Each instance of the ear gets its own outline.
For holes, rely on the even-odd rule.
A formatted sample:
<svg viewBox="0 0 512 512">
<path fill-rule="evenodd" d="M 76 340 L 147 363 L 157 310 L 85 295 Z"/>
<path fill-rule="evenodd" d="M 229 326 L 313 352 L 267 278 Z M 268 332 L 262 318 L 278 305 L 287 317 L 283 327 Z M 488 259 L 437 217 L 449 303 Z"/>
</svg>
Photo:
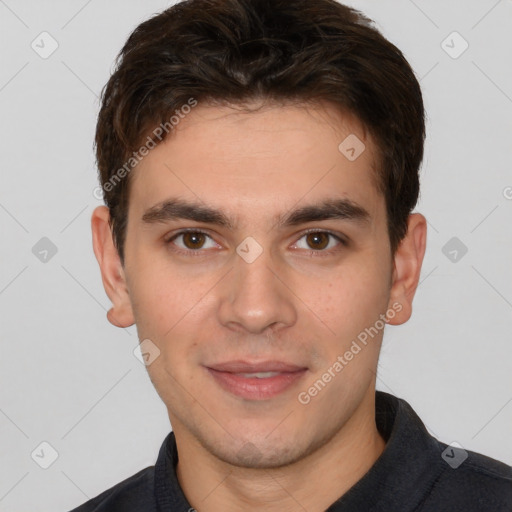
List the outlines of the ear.
<svg viewBox="0 0 512 512">
<path fill-rule="evenodd" d="M 426 248 L 426 239 L 427 225 L 425 217 L 418 213 L 409 215 L 408 223 L 408 230 L 406 235 L 400 244 L 394 256 L 394 266 L 390 296 L 388 307 L 391 308 L 394 303 L 398 303 L 402 306 L 401 310 L 397 311 L 394 317 L 387 320 L 387 323 L 393 325 L 399 325 L 408 321 L 412 313 L 412 303 L 419 281 L 422 264 Z"/>
<path fill-rule="evenodd" d="M 128 327 L 134 324 L 134 318 L 124 272 L 117 250 L 114 244 L 111 229 L 109 223 L 110 215 L 107 206 L 99 206 L 93 211 L 91 219 L 91 226 L 93 238 L 93 249 L 101 270 L 102 281 L 105 290 L 113 305 L 107 314 L 107 318 L 111 324 L 123 328 Z"/>
</svg>

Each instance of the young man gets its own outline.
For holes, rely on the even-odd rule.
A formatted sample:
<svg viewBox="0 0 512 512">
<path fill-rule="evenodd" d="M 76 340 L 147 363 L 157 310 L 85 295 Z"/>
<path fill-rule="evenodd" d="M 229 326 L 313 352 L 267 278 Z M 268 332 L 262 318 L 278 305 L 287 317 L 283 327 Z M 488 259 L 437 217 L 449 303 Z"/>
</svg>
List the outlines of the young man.
<svg viewBox="0 0 512 512">
<path fill-rule="evenodd" d="M 94 249 L 106 291 L 113 304 L 107 319 L 119 328 L 136 324 L 149 375 L 167 409 L 173 432 L 164 441 L 155 466 L 146 468 L 80 507 L 75 511 L 340 511 L 503 511 L 512 509 L 512 468 L 487 457 L 453 448 L 431 437 L 407 402 L 375 389 L 377 365 L 385 324 L 402 324 L 410 318 L 426 244 L 426 219 L 412 210 L 416 205 L 425 131 L 422 95 L 414 73 L 399 50 L 386 40 L 363 15 L 332 0 L 187 0 L 140 25 L 129 38 L 104 93 L 96 137 L 98 163 L 106 205 L 95 209 L 92 219 Z"/>
</svg>

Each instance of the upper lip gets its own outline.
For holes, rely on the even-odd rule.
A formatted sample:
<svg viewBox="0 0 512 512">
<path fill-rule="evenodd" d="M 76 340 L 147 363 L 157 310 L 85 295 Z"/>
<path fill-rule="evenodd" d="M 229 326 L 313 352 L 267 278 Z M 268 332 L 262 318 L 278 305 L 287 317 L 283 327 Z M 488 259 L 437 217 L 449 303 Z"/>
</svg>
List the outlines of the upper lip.
<svg viewBox="0 0 512 512">
<path fill-rule="evenodd" d="M 235 361 L 230 361 L 207 366 L 209 368 L 217 371 L 233 373 L 246 373 L 269 372 L 294 372 L 308 369 L 304 367 L 279 361 L 246 362 L 248 361 L 237 360 Z"/>
</svg>

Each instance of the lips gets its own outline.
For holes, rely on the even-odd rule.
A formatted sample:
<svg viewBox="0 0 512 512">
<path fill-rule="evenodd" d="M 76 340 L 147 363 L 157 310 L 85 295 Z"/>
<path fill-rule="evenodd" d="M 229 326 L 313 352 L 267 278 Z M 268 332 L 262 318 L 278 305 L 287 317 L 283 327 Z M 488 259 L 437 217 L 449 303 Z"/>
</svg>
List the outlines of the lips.
<svg viewBox="0 0 512 512">
<path fill-rule="evenodd" d="M 307 368 L 292 364 L 279 361 L 248 362 L 243 361 L 231 361 L 206 367 L 209 373 L 220 387 L 231 394 L 250 400 L 267 400 L 282 393 L 293 385 L 305 375 Z"/>
<path fill-rule="evenodd" d="M 217 371 L 232 373 L 247 373 L 270 372 L 293 372 L 305 369 L 307 368 L 278 361 L 267 361 L 256 363 L 252 363 L 239 360 L 207 366 L 210 368 Z"/>
</svg>

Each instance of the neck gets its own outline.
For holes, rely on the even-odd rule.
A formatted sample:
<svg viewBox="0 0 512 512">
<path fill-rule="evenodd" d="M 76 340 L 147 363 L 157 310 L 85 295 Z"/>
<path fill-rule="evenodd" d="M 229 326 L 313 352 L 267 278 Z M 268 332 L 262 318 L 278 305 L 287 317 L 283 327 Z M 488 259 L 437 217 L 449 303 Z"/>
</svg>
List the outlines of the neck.
<svg viewBox="0 0 512 512">
<path fill-rule="evenodd" d="M 264 510 L 268 512 L 285 512 L 303 509 L 311 512 L 324 511 L 354 485 L 372 466 L 385 449 L 385 442 L 380 435 L 375 424 L 375 391 L 369 389 L 370 393 L 358 409 L 336 434 L 319 449 L 293 464 L 284 467 L 259 469 L 237 467 L 219 460 L 203 448 L 186 429 L 173 427 L 179 452 L 179 460 L 176 470 L 179 483 L 190 504 L 200 512 L 211 512 L 221 510 L 228 512 L 243 510 L 248 512 Z"/>
</svg>

